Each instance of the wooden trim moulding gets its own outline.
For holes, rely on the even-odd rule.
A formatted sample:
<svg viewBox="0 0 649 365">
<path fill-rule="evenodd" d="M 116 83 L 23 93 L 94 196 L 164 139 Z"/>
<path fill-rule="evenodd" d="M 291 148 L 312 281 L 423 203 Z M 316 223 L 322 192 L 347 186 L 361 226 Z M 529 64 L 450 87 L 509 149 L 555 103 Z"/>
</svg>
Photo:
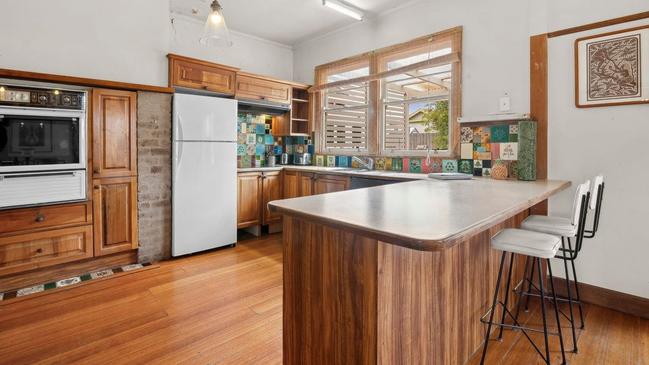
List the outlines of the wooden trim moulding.
<svg viewBox="0 0 649 365">
<path fill-rule="evenodd" d="M 374 81 L 380 79 L 418 69 L 422 67 L 432 67 L 452 63 L 456 63 L 460 61 L 460 52 L 456 50 L 456 52 L 426 60 L 420 62 L 386 71 L 355 78 L 327 83 L 314 86 L 309 89 L 311 93 L 338 86 L 354 83 Z"/>
<path fill-rule="evenodd" d="M 547 38 L 552 38 L 567 35 L 569 34 L 582 32 L 590 30 L 619 24 L 649 18 L 649 11 L 643 12 L 620 17 L 578 26 L 559 30 L 547 33 Z"/>
<path fill-rule="evenodd" d="M 547 161 L 548 129 L 548 53 L 547 44 L 548 40 L 547 33 L 530 37 L 530 113 L 532 117 L 537 123 L 537 149 L 536 153 L 537 165 L 537 179 L 547 179 Z"/>
<path fill-rule="evenodd" d="M 649 319 L 649 298 L 645 298 L 604 288 L 584 283 L 579 283 L 581 301 L 596 305 L 643 318 Z M 566 282 L 564 278 L 554 277 L 554 285 L 557 290 L 558 295 L 567 296 L 566 286 Z M 574 281 L 570 281 L 572 293 L 575 294 L 575 288 Z"/>
<path fill-rule="evenodd" d="M 7 69 L 0 69 L 0 77 L 33 81 L 57 83 L 71 85 L 90 87 L 96 87 L 134 91 L 145 91 L 163 93 L 174 93 L 174 88 L 166 87 L 122 82 L 105 80 L 62 75 L 33 72 Z"/>
<path fill-rule="evenodd" d="M 186 61 L 192 63 L 210 67 L 217 67 L 231 71 L 238 72 L 241 70 L 239 68 L 231 66 L 221 64 L 207 61 L 180 55 L 171 53 L 167 54 L 167 58 L 182 61 Z"/>
</svg>

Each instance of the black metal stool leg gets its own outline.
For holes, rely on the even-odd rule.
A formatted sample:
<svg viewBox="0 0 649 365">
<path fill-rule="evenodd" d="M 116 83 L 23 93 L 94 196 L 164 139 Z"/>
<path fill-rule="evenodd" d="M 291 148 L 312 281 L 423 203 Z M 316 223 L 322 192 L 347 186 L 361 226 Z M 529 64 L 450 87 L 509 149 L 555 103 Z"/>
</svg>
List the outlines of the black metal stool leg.
<svg viewBox="0 0 649 365">
<path fill-rule="evenodd" d="M 524 298 L 523 297 L 523 288 L 525 284 L 525 281 L 528 276 L 528 271 L 530 259 L 529 255 L 526 259 L 523 274 L 523 281 L 521 284 L 521 294 L 518 299 L 516 307 L 516 311 L 514 317 L 514 322 L 517 323 L 518 321 L 521 306 Z"/>
<path fill-rule="evenodd" d="M 532 285 L 534 274 L 535 269 L 536 259 L 532 258 L 532 264 L 529 277 L 528 288 L 526 292 L 526 293 L 530 293 L 532 289 Z M 525 308 L 525 312 L 529 312 L 529 303 L 530 297 L 528 294 L 526 297 Z"/>
<path fill-rule="evenodd" d="M 562 357 L 562 364 L 566 364 L 565 352 L 561 326 L 558 307 L 558 303 L 555 290 L 553 281 L 553 277 L 550 260 L 548 258 L 547 263 L 548 271 L 550 283 L 552 298 L 553 296 L 553 302 L 556 322 L 558 330 L 558 334 L 559 338 Z M 573 325 L 573 337 L 574 335 L 574 323 Z M 575 343 L 575 350 L 576 348 L 576 341 Z M 548 361 L 549 364 L 549 358 Z"/>
<path fill-rule="evenodd" d="M 580 329 L 584 329 L 585 325 L 585 321 L 584 320 L 582 303 L 580 298 L 578 277 L 577 279 L 575 264 L 574 259 L 569 260 L 571 261 L 573 276 L 575 285 L 575 289 L 576 299 L 578 302 L 578 304 L 580 319 L 581 324 Z M 570 238 L 567 238 L 569 250 L 572 251 L 572 246 Z M 566 285 L 570 285 L 569 281 Z"/>
<path fill-rule="evenodd" d="M 498 296 L 504 263 L 507 252 L 503 252 L 500 262 L 499 272 L 498 275 L 495 290 L 491 308 L 490 318 L 488 324 L 487 331 L 485 337 L 484 345 L 480 364 L 483 365 L 485 360 L 488 344 L 489 339 L 494 316 L 497 302 L 498 302 Z"/>
<path fill-rule="evenodd" d="M 568 259 L 564 257 L 562 260 L 564 264 L 565 276 L 567 287 L 567 292 L 570 318 L 572 334 L 573 344 L 573 352 L 576 353 L 578 352 L 576 335 L 575 326 L 575 320 L 573 312 L 573 301 L 572 299 L 570 282 L 568 266 Z M 565 242 L 562 236 L 562 247 L 564 251 L 564 256 L 566 253 L 565 248 Z"/>
<path fill-rule="evenodd" d="M 502 325 L 505 321 L 505 316 L 507 312 L 505 309 L 507 308 L 510 292 L 510 285 L 511 281 L 514 258 L 515 254 L 511 252 L 507 279 L 505 291 L 507 293 L 505 294 L 504 307 L 502 313 L 500 324 L 501 324 L 499 331 L 498 340 L 502 340 L 502 336 L 504 328 Z"/>
<path fill-rule="evenodd" d="M 540 296 L 543 324 L 543 328 L 545 347 L 545 360 L 547 365 L 550 365 L 549 347 L 548 334 L 548 329 L 546 315 L 544 287 L 543 282 L 542 272 L 541 259 L 539 258 L 535 258 L 535 261 L 539 261 L 536 263 L 538 264 L 537 271 L 539 282 Z"/>
</svg>

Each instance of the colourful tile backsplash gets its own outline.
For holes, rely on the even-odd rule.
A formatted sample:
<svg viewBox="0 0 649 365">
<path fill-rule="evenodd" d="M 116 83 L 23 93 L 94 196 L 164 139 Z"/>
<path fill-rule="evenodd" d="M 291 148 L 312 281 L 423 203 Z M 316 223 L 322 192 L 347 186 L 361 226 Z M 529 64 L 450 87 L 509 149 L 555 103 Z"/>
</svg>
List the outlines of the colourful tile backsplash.
<svg viewBox="0 0 649 365">
<path fill-rule="evenodd" d="M 241 168 L 260 167 L 267 166 L 267 157 L 270 153 L 278 156 L 284 152 L 291 154 L 308 152 L 313 153 L 313 147 L 309 138 L 301 137 L 276 137 L 271 134 L 272 117 L 266 115 L 246 113 L 238 113 L 237 159 L 237 167 Z"/>
<path fill-rule="evenodd" d="M 399 157 L 375 157 L 375 169 L 379 170 L 396 171 L 415 173 L 447 172 L 454 172 L 471 173 L 475 176 L 491 177 L 491 168 L 498 162 L 506 165 L 509 177 L 514 178 L 518 177 L 519 139 L 518 135 L 520 128 L 518 122 L 513 122 L 490 126 L 483 126 L 461 127 L 460 146 L 460 160 L 444 159 L 437 157 L 426 158 L 412 157 L 403 158 Z M 356 163 L 350 163 L 351 158 L 344 156 L 328 156 L 316 155 L 313 159 L 315 165 L 321 166 L 356 167 Z M 520 123 L 528 130 L 528 124 L 536 122 L 524 121 Z M 531 163 L 526 163 L 528 170 Z M 527 152 L 527 156 L 532 154 Z M 335 165 L 330 163 L 335 161 Z"/>
</svg>

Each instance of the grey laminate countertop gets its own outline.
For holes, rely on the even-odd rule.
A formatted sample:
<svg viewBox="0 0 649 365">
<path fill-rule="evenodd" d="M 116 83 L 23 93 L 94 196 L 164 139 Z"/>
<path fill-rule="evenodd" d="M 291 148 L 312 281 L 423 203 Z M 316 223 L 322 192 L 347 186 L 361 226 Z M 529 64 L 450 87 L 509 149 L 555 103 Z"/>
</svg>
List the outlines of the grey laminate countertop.
<svg viewBox="0 0 649 365">
<path fill-rule="evenodd" d="M 269 202 L 270 210 L 313 221 L 352 230 L 357 233 L 386 242 L 421 250 L 440 250 L 451 246 L 539 203 L 556 193 L 570 186 L 570 182 L 546 180 L 530 182 L 478 178 L 473 180 L 441 181 L 429 179 L 375 187 Z"/>
</svg>

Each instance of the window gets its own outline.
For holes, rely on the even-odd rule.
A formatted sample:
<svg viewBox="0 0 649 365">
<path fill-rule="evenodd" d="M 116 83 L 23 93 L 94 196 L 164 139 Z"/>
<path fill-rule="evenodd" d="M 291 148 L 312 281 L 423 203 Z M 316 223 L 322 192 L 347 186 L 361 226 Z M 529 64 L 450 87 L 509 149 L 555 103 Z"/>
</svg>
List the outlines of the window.
<svg viewBox="0 0 649 365">
<path fill-rule="evenodd" d="M 379 104 L 380 113 L 379 120 L 381 127 L 380 134 L 381 138 L 380 155 L 411 155 L 424 154 L 431 150 L 449 151 L 450 117 L 448 112 L 452 88 L 452 63 L 430 66 L 425 61 L 432 60 L 452 53 L 450 45 L 446 42 L 441 42 L 397 52 L 382 58 L 380 64 L 383 70 L 398 72 L 381 80 L 381 98 Z M 418 67 L 408 68 L 412 65 L 422 65 Z"/>
<path fill-rule="evenodd" d="M 323 117 L 324 149 L 335 152 L 345 151 L 363 152 L 367 151 L 367 143 L 368 137 L 367 133 L 369 102 L 369 91 L 368 82 L 354 82 L 328 88 L 324 92 Z M 362 67 L 342 72 L 327 75 L 327 82 L 338 82 L 369 75 L 369 67 Z"/>
<path fill-rule="evenodd" d="M 311 91 L 317 93 L 316 120 L 316 148 L 319 153 L 351 155 L 420 156 L 431 150 L 441 151 L 442 155 L 453 156 L 459 154 L 455 146 L 459 144 L 459 126 L 457 122 L 460 104 L 459 74 L 460 70 L 461 27 L 442 32 L 339 61 L 316 67 L 316 84 Z"/>
</svg>

